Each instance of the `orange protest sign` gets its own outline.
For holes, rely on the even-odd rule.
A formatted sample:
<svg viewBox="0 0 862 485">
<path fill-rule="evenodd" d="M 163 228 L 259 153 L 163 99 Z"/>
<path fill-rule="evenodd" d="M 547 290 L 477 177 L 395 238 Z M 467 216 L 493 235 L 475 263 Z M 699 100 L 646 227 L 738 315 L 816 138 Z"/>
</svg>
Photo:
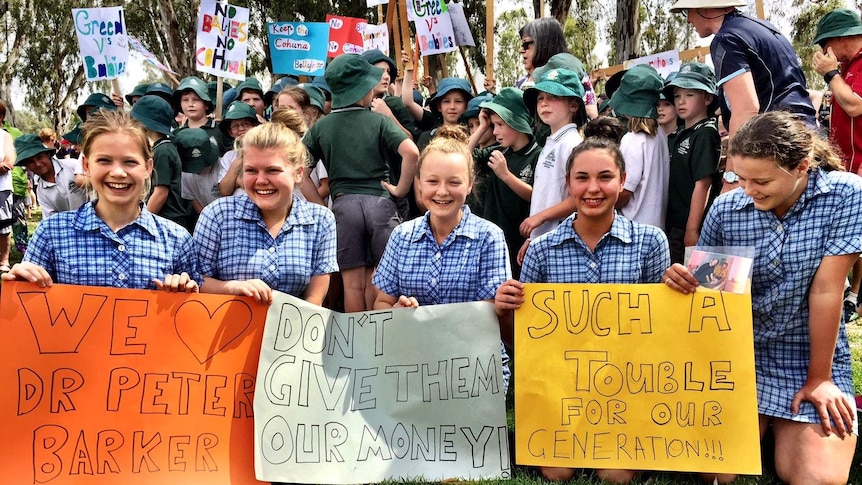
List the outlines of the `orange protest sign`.
<svg viewBox="0 0 862 485">
<path fill-rule="evenodd" d="M 267 308 L 248 299 L 218 295 L 190 295 L 151 291 L 63 285 L 45 289 L 23 282 L 4 282 L 0 299 L 0 325 L 8 332 L 0 348 L 0 380 L 12 384 L 15 391 L 0 402 L 0 426 L 4 431 L 5 450 L 0 461 L 5 483 L 97 484 L 110 483 L 138 484 L 174 483 L 193 484 L 259 484 L 254 475 L 254 448 L 253 399 L 261 339 Z"/>
</svg>

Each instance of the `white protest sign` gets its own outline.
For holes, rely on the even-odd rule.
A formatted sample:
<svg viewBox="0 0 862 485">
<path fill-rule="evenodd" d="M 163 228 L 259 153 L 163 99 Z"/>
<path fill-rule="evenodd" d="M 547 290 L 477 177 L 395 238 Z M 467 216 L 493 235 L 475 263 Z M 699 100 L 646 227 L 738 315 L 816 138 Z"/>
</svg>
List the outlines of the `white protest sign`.
<svg viewBox="0 0 862 485">
<path fill-rule="evenodd" d="M 458 2 L 451 2 L 447 5 L 453 29 L 456 45 L 461 46 L 468 46 L 475 47 L 475 42 L 466 17 L 462 3 Z"/>
<path fill-rule="evenodd" d="M 378 5 L 388 5 L 390 2 L 390 0 L 366 0 L 367 8 L 371 8 Z"/>
<path fill-rule="evenodd" d="M 388 56 L 389 54 L 389 35 L 387 23 L 377 25 L 371 24 L 367 24 L 362 32 L 362 36 L 365 50 L 378 49 Z"/>
<path fill-rule="evenodd" d="M 155 55 L 145 48 L 139 40 L 131 35 L 126 36 L 130 47 L 144 57 L 145 60 L 151 64 L 164 71 L 176 75 L 179 74 L 172 70 L 157 59 Z"/>
<path fill-rule="evenodd" d="M 88 8 L 72 9 L 72 13 L 84 68 L 86 79 L 90 81 L 115 79 L 126 70 L 126 65 L 129 54 L 124 17 L 123 7 L 105 7 L 103 8 Z"/>
<path fill-rule="evenodd" d="M 416 32 L 416 39 L 420 46 L 421 55 L 426 56 L 453 51 L 457 49 L 452 23 L 446 3 L 442 0 L 415 0 L 407 2 L 408 8 L 408 19 L 414 21 Z"/>
<path fill-rule="evenodd" d="M 211 0 L 202 0 L 198 17 L 195 58 L 197 70 L 225 78 L 244 80 L 246 76 L 246 64 L 248 41 L 249 9 Z"/>
<path fill-rule="evenodd" d="M 402 308 L 346 314 L 333 312 L 278 292 L 267 315 L 254 402 L 255 426 L 255 468 L 257 480 L 282 482 L 348 484 L 422 477 L 433 482 L 448 479 L 491 479 L 511 476 L 500 355 L 499 328 L 492 304 L 484 302 L 426 306 L 415 309 Z"/>
<path fill-rule="evenodd" d="M 624 69 L 628 69 L 636 65 L 647 64 L 653 67 L 663 79 L 667 79 L 668 75 L 679 70 L 681 65 L 678 49 L 664 52 L 625 61 L 623 65 Z"/>
</svg>

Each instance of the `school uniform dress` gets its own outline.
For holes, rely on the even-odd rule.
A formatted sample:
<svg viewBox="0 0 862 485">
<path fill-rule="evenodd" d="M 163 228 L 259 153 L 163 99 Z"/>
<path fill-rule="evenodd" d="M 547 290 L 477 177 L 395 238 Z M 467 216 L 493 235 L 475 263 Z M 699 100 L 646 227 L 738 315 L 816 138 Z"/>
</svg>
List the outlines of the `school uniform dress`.
<svg viewBox="0 0 862 485">
<path fill-rule="evenodd" d="M 276 237 L 272 236 L 262 219 L 258 208 L 246 194 L 221 198 L 206 206 L 201 213 L 194 235 L 198 248 L 202 274 L 222 281 L 260 279 L 274 289 L 301 298 L 312 276 L 337 272 L 335 221 L 331 212 L 324 207 L 301 200 L 294 195 L 292 208 L 284 224 Z"/>
<path fill-rule="evenodd" d="M 653 226 L 634 222 L 619 214 L 615 215 L 610 231 L 601 238 L 594 251 L 590 250 L 572 227 L 577 214 L 573 214 L 564 220 L 555 230 L 532 241 L 526 252 L 522 268 L 520 281 L 526 283 L 660 283 L 665 270 L 671 265 L 667 238 L 661 230 Z"/>
<path fill-rule="evenodd" d="M 97 216 L 94 208 L 99 201 L 92 201 L 73 211 L 62 212 L 44 220 L 37 226 L 23 259 L 44 268 L 55 283 L 141 289 L 156 289 L 153 278 L 163 280 L 167 274 L 180 274 L 185 272 L 200 285 L 204 282 L 198 269 L 197 251 L 191 237 L 185 228 L 151 213 L 141 203 L 141 213 L 135 220 L 115 233 L 104 221 Z"/>
<path fill-rule="evenodd" d="M 462 219 L 441 245 L 437 243 L 430 226 L 430 214 L 401 224 L 393 232 L 373 278 L 373 284 L 386 294 L 397 297 L 403 295 L 416 298 L 420 305 L 429 305 L 468 302 L 494 299 L 498 286 L 511 277 L 511 272 L 506 244 L 502 230 L 492 223 L 472 214 L 468 206 L 464 205 Z M 504 388 L 508 388 L 510 372 L 508 366 L 509 358 L 501 343 Z"/>
<path fill-rule="evenodd" d="M 812 403 L 803 402 L 798 415 L 791 414 L 790 406 L 793 396 L 806 382 L 810 352 L 808 291 L 823 257 L 862 252 L 862 178 L 848 172 L 826 172 L 816 169 L 809 172 L 809 180 L 805 190 L 783 218 L 777 218 L 773 212 L 756 210 L 751 198 L 738 188 L 719 197 L 707 217 L 698 244 L 702 246 L 754 246 L 755 250 L 752 281 L 752 307 L 754 331 L 755 363 L 759 414 L 805 423 L 821 423 Z M 854 402 L 849 348 L 844 323 L 842 319 L 833 359 L 832 380 L 850 400 Z M 854 434 L 859 425 L 854 421 Z"/>
<path fill-rule="evenodd" d="M 567 161 L 573 150 L 577 146 L 583 141 L 576 124 L 570 122 L 548 137 L 540 154 L 534 172 L 534 181 L 530 209 L 530 216 L 537 214 L 543 210 L 558 204 L 568 197 L 565 177 Z M 562 221 L 558 220 L 549 220 L 536 227 L 529 236 L 533 239 L 554 229 Z"/>
<path fill-rule="evenodd" d="M 664 229 L 668 199 L 670 155 L 666 136 L 660 129 L 654 137 L 642 132 L 628 132 L 621 139 L 620 148 L 626 167 L 626 180 L 623 188 L 633 193 L 631 198 L 620 210 L 628 219 Z"/>
</svg>

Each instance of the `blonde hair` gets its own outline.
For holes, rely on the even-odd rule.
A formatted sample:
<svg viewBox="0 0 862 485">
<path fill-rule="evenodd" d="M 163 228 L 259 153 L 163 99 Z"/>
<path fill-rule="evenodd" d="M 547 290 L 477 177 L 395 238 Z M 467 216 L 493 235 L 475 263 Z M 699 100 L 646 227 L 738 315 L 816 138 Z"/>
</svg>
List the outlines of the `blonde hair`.
<svg viewBox="0 0 862 485">
<path fill-rule="evenodd" d="M 427 156 L 432 153 L 455 154 L 459 154 L 463 156 L 467 165 L 469 176 L 469 181 L 473 184 L 475 177 L 475 172 L 472 154 L 467 145 L 469 139 L 467 135 L 460 126 L 456 126 L 444 125 L 436 130 L 433 138 L 420 155 L 417 167 L 417 176 L 421 173 L 421 169 L 424 161 Z"/>
<path fill-rule="evenodd" d="M 655 136 L 658 132 L 658 124 L 657 120 L 651 118 L 635 117 L 629 117 L 627 123 L 628 132 L 637 133 L 644 133 L 651 136 Z"/>
<path fill-rule="evenodd" d="M 245 150 L 250 147 L 262 150 L 274 149 L 281 154 L 287 163 L 296 167 L 307 167 L 309 162 L 308 153 L 298 134 L 281 123 L 264 123 L 249 130 L 243 137 L 241 141 L 237 141 L 236 145 L 239 159 L 242 159 Z"/>
<path fill-rule="evenodd" d="M 144 160 L 149 160 L 153 157 L 146 130 L 142 124 L 131 117 L 128 112 L 117 110 L 103 110 L 96 111 L 87 117 L 86 121 L 81 125 L 81 132 L 82 140 L 80 146 L 80 152 L 84 157 L 88 156 L 95 139 L 102 135 L 111 134 L 124 134 L 133 139 L 140 150 Z M 144 189 L 142 193 L 142 201 L 151 191 L 151 181 L 148 177 L 144 184 Z M 88 192 L 92 190 L 88 178 L 87 183 Z"/>
<path fill-rule="evenodd" d="M 301 114 L 289 109 L 280 109 L 273 112 L 271 116 L 271 122 L 275 123 L 279 123 L 297 133 L 300 137 L 304 135 L 308 128 L 304 118 Z"/>
<path fill-rule="evenodd" d="M 44 144 L 52 143 L 53 144 L 56 140 L 56 134 L 54 130 L 47 127 L 42 127 L 38 132 L 38 136 L 43 143 Z"/>
</svg>

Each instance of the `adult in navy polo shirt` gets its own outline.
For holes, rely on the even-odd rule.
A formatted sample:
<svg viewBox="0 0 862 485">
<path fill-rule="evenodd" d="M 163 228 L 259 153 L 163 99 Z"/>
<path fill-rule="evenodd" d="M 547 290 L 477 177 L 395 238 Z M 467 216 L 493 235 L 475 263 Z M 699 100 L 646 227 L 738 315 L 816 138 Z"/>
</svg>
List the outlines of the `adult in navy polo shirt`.
<svg viewBox="0 0 862 485">
<path fill-rule="evenodd" d="M 673 13 L 683 12 L 700 37 L 714 36 L 710 49 L 718 83 L 719 103 L 725 127 L 729 131 L 730 143 L 739 128 L 756 114 L 775 110 L 790 111 L 811 126 L 816 126 L 816 112 L 808 96 L 808 90 L 799 59 L 789 41 L 771 23 L 742 14 L 736 7 L 746 6 L 746 0 L 679 0 L 670 8 Z M 732 169 L 732 160 L 728 158 L 723 191 L 736 187 L 737 178 Z"/>
</svg>

